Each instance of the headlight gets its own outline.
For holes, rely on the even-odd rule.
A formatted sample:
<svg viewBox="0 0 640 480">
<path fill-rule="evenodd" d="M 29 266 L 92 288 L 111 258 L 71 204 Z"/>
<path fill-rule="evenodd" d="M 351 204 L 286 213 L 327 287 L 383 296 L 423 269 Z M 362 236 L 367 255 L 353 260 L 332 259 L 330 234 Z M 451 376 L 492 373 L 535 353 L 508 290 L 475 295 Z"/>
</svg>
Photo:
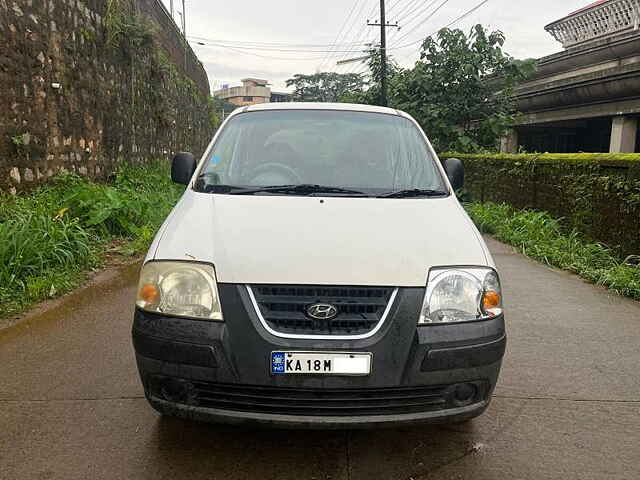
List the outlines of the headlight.
<svg viewBox="0 0 640 480">
<path fill-rule="evenodd" d="M 136 304 L 140 308 L 146 311 L 170 315 L 222 321 L 223 319 L 219 299 L 214 269 L 211 265 L 187 262 L 153 261 L 144 265 L 140 276 Z"/>
<path fill-rule="evenodd" d="M 432 269 L 429 274 L 426 292 L 418 324 L 451 323 L 490 319 L 502 314 L 502 295 L 500 283 L 497 273 L 492 269 L 484 267 L 476 267 L 472 268 L 442 268 Z"/>
</svg>

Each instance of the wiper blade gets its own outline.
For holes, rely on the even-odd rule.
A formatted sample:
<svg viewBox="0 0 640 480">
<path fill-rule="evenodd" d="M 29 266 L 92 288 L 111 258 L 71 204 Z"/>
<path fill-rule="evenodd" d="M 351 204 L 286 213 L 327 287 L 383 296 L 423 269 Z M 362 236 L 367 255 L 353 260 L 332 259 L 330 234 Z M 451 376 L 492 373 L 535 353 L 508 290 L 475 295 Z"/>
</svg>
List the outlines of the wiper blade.
<svg viewBox="0 0 640 480">
<path fill-rule="evenodd" d="M 291 193 L 303 195 L 308 195 L 316 193 L 339 194 L 343 194 L 351 196 L 367 196 L 366 194 L 360 191 L 338 187 L 318 185 L 314 184 L 299 184 L 297 185 L 283 185 L 259 187 L 251 187 L 243 189 L 231 190 L 227 193 L 237 195 L 249 195 L 257 193 Z"/>
<path fill-rule="evenodd" d="M 378 196 L 378 198 L 400 198 L 423 197 L 437 197 L 444 196 L 448 195 L 448 192 L 440 190 L 426 189 L 406 189 L 404 190 L 395 191 L 384 194 Z"/>
<path fill-rule="evenodd" d="M 226 185 L 214 184 L 207 184 L 202 191 L 206 193 L 224 193 L 222 194 L 234 193 L 238 191 L 243 191 L 248 188 L 237 186 Z"/>
</svg>

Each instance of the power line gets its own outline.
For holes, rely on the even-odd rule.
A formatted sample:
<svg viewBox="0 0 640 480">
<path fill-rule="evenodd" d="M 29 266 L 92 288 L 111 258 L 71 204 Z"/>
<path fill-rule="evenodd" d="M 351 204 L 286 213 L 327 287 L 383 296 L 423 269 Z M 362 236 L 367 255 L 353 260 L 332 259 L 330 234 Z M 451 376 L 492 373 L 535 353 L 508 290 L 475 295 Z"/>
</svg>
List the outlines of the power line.
<svg viewBox="0 0 640 480">
<path fill-rule="evenodd" d="M 191 40 L 192 41 L 199 45 L 205 45 L 224 47 L 229 47 L 244 50 L 286 52 L 309 53 L 323 53 L 327 54 L 332 53 L 345 53 L 353 51 L 351 50 L 329 50 L 307 49 L 289 49 L 283 48 L 263 47 L 259 47 L 235 45 L 227 45 L 227 44 L 210 41 L 204 41 L 196 39 Z M 333 55 L 334 57 L 338 55 Z"/>
<path fill-rule="evenodd" d="M 364 0 L 355 14 L 352 21 L 349 29 L 345 33 L 343 39 L 347 39 L 358 23 L 359 19 L 364 13 L 367 7 L 367 0 Z M 348 57 L 350 53 L 353 54 L 361 51 L 361 49 L 354 48 L 349 52 L 345 52 L 336 60 L 340 61 Z M 352 36 L 354 42 L 364 43 L 364 40 L 360 40 L 360 33 L 359 33 L 353 37 Z"/>
<path fill-rule="evenodd" d="M 405 7 L 405 8 L 398 13 L 397 22 L 399 23 L 403 22 L 406 18 L 410 17 L 416 11 L 424 6 L 420 4 L 423 0 L 411 0 Z M 399 28 L 392 32 L 390 37 L 390 41 L 395 41 L 401 29 Z M 405 24 L 401 24 L 401 28 L 404 28 L 418 18 L 417 16 L 410 20 Z M 432 6 L 437 0 L 432 0 L 430 4 L 426 6 L 428 8 Z"/>
<path fill-rule="evenodd" d="M 367 29 L 366 23 L 364 19 L 366 12 L 362 11 L 362 14 L 360 18 L 361 23 L 359 28 L 357 32 L 353 38 L 360 40 L 364 44 L 364 48 L 358 49 L 353 49 L 352 52 L 346 53 L 338 61 L 342 61 L 350 57 L 364 53 L 369 49 L 371 33 Z M 355 65 L 352 65 L 345 73 L 351 73 L 355 69 Z M 366 16 L 367 18 L 371 18 L 373 12 L 373 8 Z"/>
<path fill-rule="evenodd" d="M 414 19 L 420 16 L 423 11 L 427 10 L 439 0 L 433 0 L 425 6 L 420 0 L 412 1 L 413 5 L 409 4 L 405 10 L 403 10 L 404 14 L 398 17 L 398 21 L 403 21 L 408 18 L 412 16 L 416 11 L 423 10 L 419 13 L 417 13 Z M 411 7 L 415 6 L 415 8 Z M 411 8 L 411 10 L 407 9 Z"/>
<path fill-rule="evenodd" d="M 397 50 L 405 48 L 421 43 L 423 43 L 426 39 L 431 37 L 437 33 L 444 28 L 448 28 L 469 16 L 490 1 L 488 0 L 483 0 L 478 4 L 474 7 L 467 11 L 463 14 L 455 19 L 451 22 L 443 27 L 442 27 L 425 37 L 416 41 L 399 46 L 393 46 L 388 49 L 390 50 Z"/>
<path fill-rule="evenodd" d="M 364 43 L 369 36 L 369 32 L 368 31 L 364 38 L 362 38 L 362 34 L 366 31 L 367 27 L 365 22 L 363 22 L 357 34 L 352 38 L 358 39 L 362 39 Z M 374 4 L 372 8 L 371 8 L 367 17 L 371 18 L 375 12 L 376 9 L 375 0 L 374 0 Z M 356 18 L 364 13 L 366 8 L 366 2 L 365 2 L 359 12 Z M 345 53 L 340 60 L 347 58 L 348 54 Z M 351 53 L 355 53 L 357 50 L 354 49 Z"/>
<path fill-rule="evenodd" d="M 335 45 L 337 45 L 341 34 L 345 31 L 345 28 L 349 21 L 349 20 L 362 0 L 356 0 L 353 5 L 347 17 L 340 28 L 336 37 L 333 43 L 335 49 Z M 324 65 L 327 59 L 327 56 L 324 57 L 319 66 L 319 70 Z"/>
<path fill-rule="evenodd" d="M 297 61 L 316 61 L 320 60 L 323 56 L 310 57 L 306 58 L 302 58 L 294 56 L 290 57 L 280 57 L 263 55 L 246 51 L 241 50 L 235 47 L 232 47 L 220 44 L 215 44 L 200 42 L 196 42 L 192 41 L 190 42 L 201 46 L 219 48 L 227 49 L 236 53 L 268 59 L 274 60 Z"/>
<path fill-rule="evenodd" d="M 396 45 L 404 39 L 408 37 L 412 33 L 429 20 L 441 9 L 448 3 L 451 1 L 449 0 L 444 0 L 419 23 L 413 28 L 408 32 L 396 40 Z M 427 7 L 430 8 L 436 2 L 434 1 Z M 427 12 L 424 9 L 421 13 Z"/>
<path fill-rule="evenodd" d="M 423 38 L 413 42 L 398 46 L 393 46 L 388 48 L 387 50 L 399 50 L 423 43 L 427 38 L 430 38 L 444 28 L 448 28 L 454 25 L 463 20 L 475 12 L 490 1 L 488 0 L 484 0 L 479 3 L 456 18 L 447 24 Z"/>
<path fill-rule="evenodd" d="M 386 38 L 387 28 L 398 28 L 397 21 L 394 25 L 386 20 L 386 9 L 385 0 L 380 0 L 380 18 L 378 22 L 370 23 L 372 22 L 367 21 L 367 26 L 371 26 L 380 27 L 380 47 L 379 51 L 380 57 L 380 106 L 387 106 L 387 93 L 387 42 Z"/>
<path fill-rule="evenodd" d="M 396 0 L 395 2 L 388 7 L 387 6 L 387 11 L 390 13 L 402 0 Z"/>
<path fill-rule="evenodd" d="M 370 46 L 369 50 L 376 48 L 380 47 L 373 47 L 377 43 L 376 39 L 372 38 L 374 34 L 372 30 L 367 33 L 366 37 L 371 39 L 367 46 Z M 369 19 L 375 14 L 377 6 L 374 0 L 374 4 L 368 16 Z M 355 63 L 346 73 L 352 73 L 359 68 L 359 63 Z M 367 19 L 367 22 L 362 25 L 359 35 L 364 32 L 369 22 Z M 360 65 L 364 64 L 366 69 L 368 67 L 368 62 L 362 61 Z"/>
<path fill-rule="evenodd" d="M 324 47 L 328 48 L 336 45 L 332 43 L 328 44 L 306 44 L 298 43 L 276 42 L 255 42 L 241 41 L 218 39 L 214 39 L 200 36 L 190 35 L 187 37 L 191 39 L 213 42 L 218 43 L 244 46 L 273 47 L 307 47 L 311 48 L 316 47 L 320 48 Z M 336 44 L 340 46 L 350 46 L 358 44 L 357 42 L 353 43 Z"/>
</svg>

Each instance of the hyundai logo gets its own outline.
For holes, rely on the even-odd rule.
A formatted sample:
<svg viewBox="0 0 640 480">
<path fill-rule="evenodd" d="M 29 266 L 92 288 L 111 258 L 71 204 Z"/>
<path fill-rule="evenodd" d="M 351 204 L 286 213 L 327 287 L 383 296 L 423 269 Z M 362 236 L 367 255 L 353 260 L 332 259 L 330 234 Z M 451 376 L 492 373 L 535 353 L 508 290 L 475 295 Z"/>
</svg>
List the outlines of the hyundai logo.
<svg viewBox="0 0 640 480">
<path fill-rule="evenodd" d="M 318 320 L 330 320 L 334 318 L 338 315 L 338 310 L 335 306 L 328 304 L 322 303 L 319 303 L 308 306 L 306 310 L 307 315 L 312 318 Z"/>
</svg>

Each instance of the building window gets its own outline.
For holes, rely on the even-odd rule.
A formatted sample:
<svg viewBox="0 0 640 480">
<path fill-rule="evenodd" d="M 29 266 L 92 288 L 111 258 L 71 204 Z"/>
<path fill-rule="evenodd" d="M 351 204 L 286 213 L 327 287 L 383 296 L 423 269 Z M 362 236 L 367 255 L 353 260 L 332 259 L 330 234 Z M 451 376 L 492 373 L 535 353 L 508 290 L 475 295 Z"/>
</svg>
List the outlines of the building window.
<svg viewBox="0 0 640 480">
<path fill-rule="evenodd" d="M 251 102 L 253 101 L 253 97 L 251 96 L 245 96 L 244 99 L 245 102 Z"/>
</svg>

